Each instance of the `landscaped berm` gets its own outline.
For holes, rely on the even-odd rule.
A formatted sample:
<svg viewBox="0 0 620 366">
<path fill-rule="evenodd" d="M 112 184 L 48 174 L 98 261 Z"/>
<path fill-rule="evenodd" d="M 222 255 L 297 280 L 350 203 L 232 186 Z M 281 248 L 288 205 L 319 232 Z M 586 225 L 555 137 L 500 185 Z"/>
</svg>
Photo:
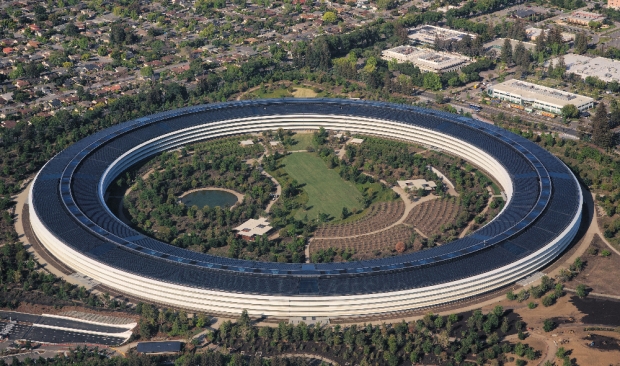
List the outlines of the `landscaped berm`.
<svg viewBox="0 0 620 366">
<path fill-rule="evenodd" d="M 324 161 L 319 157 L 311 153 L 299 152 L 301 153 L 292 153 L 283 159 L 284 170 L 289 176 L 300 184 L 304 193 L 308 195 L 308 201 L 306 205 L 307 210 L 299 210 L 296 215 L 296 219 L 302 219 L 307 215 L 307 219 L 316 219 L 320 213 L 324 213 L 336 218 L 340 217 L 344 206 L 351 212 L 354 208 L 363 209 L 361 202 L 362 196 L 360 192 L 351 182 L 343 180 L 339 175 L 337 171 L 333 169 L 328 169 Z"/>
</svg>

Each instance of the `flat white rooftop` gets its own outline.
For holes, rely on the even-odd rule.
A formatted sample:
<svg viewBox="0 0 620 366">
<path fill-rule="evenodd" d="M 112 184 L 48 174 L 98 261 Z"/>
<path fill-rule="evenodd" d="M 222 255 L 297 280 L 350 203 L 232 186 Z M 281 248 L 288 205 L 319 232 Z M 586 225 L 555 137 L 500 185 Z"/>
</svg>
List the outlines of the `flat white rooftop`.
<svg viewBox="0 0 620 366">
<path fill-rule="evenodd" d="M 416 190 L 420 189 L 429 190 L 434 190 L 437 186 L 435 182 L 433 181 L 428 181 L 424 179 L 414 179 L 416 180 L 411 180 L 397 181 L 397 183 L 402 189 L 406 189 L 407 188 L 411 190 Z"/>
<path fill-rule="evenodd" d="M 400 62 L 410 62 L 424 71 L 430 71 L 435 72 L 448 71 L 457 66 L 466 64 L 472 61 L 470 58 L 462 55 L 451 53 L 441 52 L 426 48 L 422 48 L 406 45 L 392 48 L 382 52 L 382 58 L 388 61 L 394 59 Z"/>
<path fill-rule="evenodd" d="M 550 104 L 561 107 L 565 105 L 572 104 L 578 107 L 585 104 L 592 103 L 595 99 L 584 96 L 547 87 L 535 84 L 514 79 L 512 79 L 492 86 L 489 88 L 494 91 L 500 91 L 518 96 L 524 100 L 544 102 Z"/>
<path fill-rule="evenodd" d="M 269 224 L 267 218 L 262 217 L 258 219 L 251 219 L 247 221 L 241 225 L 233 229 L 233 231 L 237 231 L 239 235 L 247 237 L 260 236 L 265 234 L 269 232 L 272 228 Z"/>
<path fill-rule="evenodd" d="M 254 144 L 255 143 L 251 140 L 244 140 L 239 143 L 243 146 L 250 146 Z"/>
<path fill-rule="evenodd" d="M 620 61 L 613 60 L 608 58 L 598 57 L 593 58 L 581 55 L 572 54 L 568 54 L 563 57 L 567 68 L 567 73 L 574 73 L 580 76 L 584 79 L 589 76 L 597 77 L 605 82 L 620 81 Z M 551 61 L 555 68 L 560 58 L 556 58 Z"/>
<path fill-rule="evenodd" d="M 409 34 L 408 36 L 410 40 L 419 42 L 427 44 L 433 44 L 437 36 L 441 40 L 445 41 L 449 40 L 454 41 L 460 41 L 465 35 L 469 35 L 472 39 L 476 38 L 476 35 L 471 33 L 463 32 L 447 28 L 443 28 L 435 26 L 427 25 L 424 25 L 409 29 Z"/>
</svg>

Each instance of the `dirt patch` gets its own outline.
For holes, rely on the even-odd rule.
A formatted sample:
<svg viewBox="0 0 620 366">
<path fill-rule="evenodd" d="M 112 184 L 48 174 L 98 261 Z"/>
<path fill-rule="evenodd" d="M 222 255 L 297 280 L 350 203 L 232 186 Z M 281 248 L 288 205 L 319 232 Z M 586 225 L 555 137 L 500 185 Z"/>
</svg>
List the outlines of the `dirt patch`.
<svg viewBox="0 0 620 366">
<path fill-rule="evenodd" d="M 587 343 L 588 347 L 599 350 L 612 351 L 620 351 L 620 343 L 617 339 L 610 337 L 602 335 L 596 334 L 590 334 L 582 339 Z"/>
<path fill-rule="evenodd" d="M 572 317 L 555 317 L 550 319 L 558 326 L 566 324 L 574 324 L 576 323 L 576 319 Z"/>
<path fill-rule="evenodd" d="M 540 303 L 540 299 L 529 299 L 521 303 L 513 302 L 508 302 L 511 304 L 518 304 L 519 308 L 515 310 L 532 329 L 542 332 L 542 326 L 545 319 L 563 318 L 568 319 L 572 318 L 576 322 L 580 322 L 583 315 L 571 302 L 568 295 L 561 296 L 553 306 L 545 307 Z M 527 304 L 531 301 L 539 305 L 534 309 L 528 309 Z"/>
<path fill-rule="evenodd" d="M 569 301 L 584 315 L 581 321 L 586 324 L 613 326 L 620 326 L 620 312 L 617 311 L 620 306 L 620 302 L 602 298 L 588 297 L 582 299 L 576 296 L 572 296 Z"/>
<path fill-rule="evenodd" d="M 579 284 L 583 284 L 591 288 L 593 292 L 612 295 L 616 296 L 620 296 L 620 281 L 608 279 L 613 279 L 620 278 L 620 257 L 612 252 L 610 256 L 606 257 L 601 256 L 602 250 L 609 250 L 605 243 L 601 239 L 599 235 L 595 235 L 590 245 L 582 257 L 586 264 L 585 268 L 571 281 L 570 287 L 575 287 Z"/>
<path fill-rule="evenodd" d="M 618 348 L 618 339 L 620 335 L 610 332 L 603 332 L 605 335 L 597 334 L 593 334 L 585 332 L 577 332 L 573 339 L 563 347 L 570 350 L 569 357 L 576 362 L 572 364 L 583 365 L 601 365 L 620 366 L 620 351 Z M 594 346 L 589 345 L 594 341 Z"/>
</svg>

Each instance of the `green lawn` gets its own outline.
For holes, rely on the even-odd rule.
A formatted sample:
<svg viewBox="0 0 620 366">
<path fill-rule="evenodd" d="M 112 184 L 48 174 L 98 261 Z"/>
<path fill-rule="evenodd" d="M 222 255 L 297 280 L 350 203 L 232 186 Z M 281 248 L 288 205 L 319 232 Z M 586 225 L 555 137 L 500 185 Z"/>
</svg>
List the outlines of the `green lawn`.
<svg viewBox="0 0 620 366">
<path fill-rule="evenodd" d="M 284 169 L 291 179 L 297 180 L 300 184 L 304 184 L 303 189 L 308 196 L 307 211 L 300 209 L 295 216 L 298 219 L 302 219 L 306 214 L 309 220 L 317 218 L 319 212 L 326 213 L 336 219 L 340 219 L 342 208 L 346 207 L 350 210 L 353 208 L 362 209 L 361 205 L 358 200 L 362 195 L 353 184 L 342 179 L 335 170 L 328 169 L 326 165 L 320 158 L 313 154 L 309 153 L 293 153 L 283 159 Z"/>
<path fill-rule="evenodd" d="M 308 146 L 314 146 L 313 141 L 313 134 L 311 133 L 297 133 L 299 134 L 295 134 L 292 138 L 297 143 L 288 149 L 294 151 L 297 150 L 306 150 Z"/>
</svg>

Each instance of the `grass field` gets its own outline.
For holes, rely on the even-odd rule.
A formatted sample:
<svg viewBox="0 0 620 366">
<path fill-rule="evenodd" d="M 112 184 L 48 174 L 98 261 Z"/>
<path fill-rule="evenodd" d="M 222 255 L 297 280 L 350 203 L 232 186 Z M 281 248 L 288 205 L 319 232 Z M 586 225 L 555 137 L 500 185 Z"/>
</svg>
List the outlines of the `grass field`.
<svg viewBox="0 0 620 366">
<path fill-rule="evenodd" d="M 307 211 L 300 209 L 296 214 L 296 219 L 302 219 L 306 214 L 309 220 L 317 218 L 319 212 L 326 213 L 339 220 L 343 207 L 347 207 L 350 211 L 353 208 L 361 209 L 361 205 L 358 200 L 362 195 L 353 184 L 342 179 L 335 170 L 330 170 L 320 158 L 313 154 L 309 153 L 293 153 L 283 159 L 284 169 L 291 179 L 295 179 L 301 184 L 305 184 L 302 188 L 308 196 Z"/>
<path fill-rule="evenodd" d="M 299 133 L 292 136 L 293 140 L 297 142 L 296 144 L 290 147 L 290 150 L 305 150 L 309 146 L 313 146 L 313 134 L 309 133 Z"/>
</svg>

